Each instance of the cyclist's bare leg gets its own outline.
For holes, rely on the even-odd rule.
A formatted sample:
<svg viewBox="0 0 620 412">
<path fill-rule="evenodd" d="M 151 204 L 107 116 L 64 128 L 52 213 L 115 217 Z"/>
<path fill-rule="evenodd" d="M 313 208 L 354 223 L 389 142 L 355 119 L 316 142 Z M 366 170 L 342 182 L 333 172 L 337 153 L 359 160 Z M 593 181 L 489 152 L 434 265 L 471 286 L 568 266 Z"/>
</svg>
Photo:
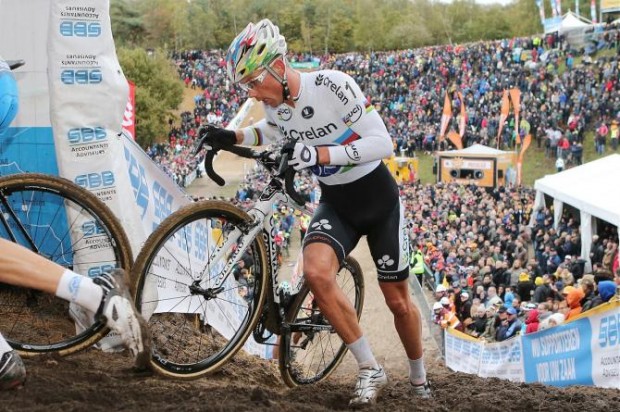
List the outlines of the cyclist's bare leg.
<svg viewBox="0 0 620 412">
<path fill-rule="evenodd" d="M 23 247 L 5 239 L 0 239 L 0 282 L 11 284 L 17 286 L 41 290 L 51 294 L 55 293 L 61 277 L 65 270 L 65 268 L 53 262 L 38 255 Z"/>
<path fill-rule="evenodd" d="M 356 312 L 353 306 L 336 282 L 336 277 L 339 267 L 337 256 L 329 245 L 321 243 L 311 243 L 303 249 L 303 258 L 304 278 L 311 290 L 321 311 L 325 315 L 340 337 L 347 344 L 353 343 L 363 335 L 358 321 Z"/>
<path fill-rule="evenodd" d="M 378 282 L 383 293 L 386 302 L 394 317 L 394 324 L 409 359 L 414 360 L 419 359 L 423 356 L 421 315 L 418 308 L 414 305 L 410 297 L 407 280 L 397 282 Z"/>
</svg>

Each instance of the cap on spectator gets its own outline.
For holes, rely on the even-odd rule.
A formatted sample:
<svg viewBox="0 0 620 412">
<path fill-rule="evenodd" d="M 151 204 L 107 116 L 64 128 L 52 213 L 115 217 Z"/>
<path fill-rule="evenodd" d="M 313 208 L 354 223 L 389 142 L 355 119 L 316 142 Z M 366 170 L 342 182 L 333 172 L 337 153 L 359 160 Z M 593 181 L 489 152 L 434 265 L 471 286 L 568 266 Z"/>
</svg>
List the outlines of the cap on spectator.
<svg viewBox="0 0 620 412">
<path fill-rule="evenodd" d="M 442 309 L 443 307 L 441 303 L 439 302 L 435 302 L 433 305 L 433 311 Z"/>
<path fill-rule="evenodd" d="M 562 294 L 565 295 L 567 295 L 571 290 L 576 289 L 572 286 L 569 285 L 563 288 L 565 289 L 562 290 Z"/>
<path fill-rule="evenodd" d="M 436 293 L 446 292 L 446 287 L 443 285 L 441 284 L 437 286 L 435 290 Z"/>
<path fill-rule="evenodd" d="M 507 312 L 507 308 L 506 307 L 502 305 L 502 306 L 499 307 L 498 312 L 499 313 L 503 313 Z"/>
<path fill-rule="evenodd" d="M 536 277 L 535 281 L 535 285 L 538 286 L 542 285 L 544 283 L 542 278 L 540 277 Z"/>
<path fill-rule="evenodd" d="M 506 310 L 506 312 L 510 315 L 516 315 L 517 313 L 516 309 L 512 307 L 511 307 Z"/>
<path fill-rule="evenodd" d="M 462 294 L 461 292 L 461 297 L 463 297 L 467 299 L 469 299 L 469 294 L 467 292 L 463 292 Z"/>
<path fill-rule="evenodd" d="M 565 258 L 565 260 L 571 260 L 572 257 L 570 255 L 566 255 Z"/>
<path fill-rule="evenodd" d="M 526 272 L 521 272 L 519 276 L 519 281 L 522 282 L 526 282 L 530 280 L 530 277 L 528 273 Z"/>
<path fill-rule="evenodd" d="M 564 283 L 561 281 L 557 281 L 555 284 L 556 289 L 558 290 L 562 290 L 564 287 Z"/>
<path fill-rule="evenodd" d="M 440 304 L 445 306 L 446 305 L 450 305 L 450 301 L 448 297 L 442 297 L 439 302 L 440 302 Z"/>
</svg>

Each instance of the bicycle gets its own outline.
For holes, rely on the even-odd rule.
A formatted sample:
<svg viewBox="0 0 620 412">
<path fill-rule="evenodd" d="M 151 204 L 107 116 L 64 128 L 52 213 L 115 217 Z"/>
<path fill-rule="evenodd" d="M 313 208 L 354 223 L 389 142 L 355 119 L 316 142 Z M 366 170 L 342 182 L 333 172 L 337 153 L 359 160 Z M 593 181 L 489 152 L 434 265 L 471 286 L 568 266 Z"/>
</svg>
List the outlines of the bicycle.
<svg viewBox="0 0 620 412">
<path fill-rule="evenodd" d="M 295 171 L 287 166 L 287 155 L 280 156 L 272 151 L 258 152 L 246 147 L 235 146 L 222 149 L 253 160 L 266 169 L 270 177 L 256 204 L 247 212 L 226 202 L 214 200 L 204 200 L 185 206 L 167 217 L 146 241 L 133 267 L 133 274 L 136 306 L 148 322 L 153 340 L 152 368 L 163 375 L 184 379 L 196 378 L 218 370 L 236 354 L 251 334 L 257 343 L 266 343 L 274 335 L 280 335 L 276 344 L 280 371 L 286 384 L 291 387 L 320 381 L 328 377 L 344 358 L 347 348 L 318 307 L 302 276 L 291 281 L 290 291 L 280 282 L 274 231 L 274 207 L 280 202 L 304 212 L 304 200 L 294 189 Z M 361 268 L 355 259 L 348 257 L 337 274 L 337 281 L 354 306 L 359 319 L 364 302 L 364 283 Z M 233 270 L 245 253 L 251 257 L 250 272 L 254 279 L 247 294 L 234 277 Z M 213 159 L 219 149 L 207 151 L 205 163 L 207 175 L 221 186 L 226 182 L 213 170 Z"/>
<path fill-rule="evenodd" d="M 118 267 L 128 268 L 133 264 L 130 244 L 122 227 L 110 209 L 92 193 L 68 180 L 32 172 L 0 177 L 0 237 L 21 245 L 69 269 L 94 276 Z M 76 352 L 94 344 L 110 332 L 102 321 L 96 321 L 81 331 L 77 330 L 75 322 L 83 318 L 84 312 L 64 300 L 43 292 L 0 283 L 0 330 L 11 346 L 25 357 L 56 353 L 62 356 Z"/>
</svg>

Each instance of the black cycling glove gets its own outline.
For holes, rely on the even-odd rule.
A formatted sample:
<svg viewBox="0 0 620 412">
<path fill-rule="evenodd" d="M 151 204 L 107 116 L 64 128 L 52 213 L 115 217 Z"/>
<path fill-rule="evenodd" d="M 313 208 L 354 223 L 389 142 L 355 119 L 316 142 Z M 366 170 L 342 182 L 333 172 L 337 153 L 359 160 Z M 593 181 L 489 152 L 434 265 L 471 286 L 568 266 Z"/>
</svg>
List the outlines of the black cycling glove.
<svg viewBox="0 0 620 412">
<path fill-rule="evenodd" d="M 236 134 L 234 131 L 210 125 L 208 125 L 199 129 L 199 134 L 200 140 L 194 154 L 198 154 L 204 145 L 208 150 L 213 149 L 218 149 L 233 146 L 236 142 Z"/>
</svg>

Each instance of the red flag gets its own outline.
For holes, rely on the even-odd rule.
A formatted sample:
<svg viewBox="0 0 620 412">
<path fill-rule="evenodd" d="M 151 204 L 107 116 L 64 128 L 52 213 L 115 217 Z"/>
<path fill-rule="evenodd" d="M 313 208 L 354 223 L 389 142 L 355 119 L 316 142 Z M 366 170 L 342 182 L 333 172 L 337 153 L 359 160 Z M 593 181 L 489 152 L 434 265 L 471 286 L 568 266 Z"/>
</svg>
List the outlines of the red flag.
<svg viewBox="0 0 620 412">
<path fill-rule="evenodd" d="M 123 118 L 122 125 L 123 131 L 127 133 L 131 138 L 135 140 L 135 85 L 132 81 L 128 81 L 129 87 L 129 94 L 127 103 Z"/>
<path fill-rule="evenodd" d="M 459 150 L 464 148 L 463 147 L 461 137 L 459 134 L 454 131 L 450 131 L 448 134 L 448 138 Z"/>
</svg>

